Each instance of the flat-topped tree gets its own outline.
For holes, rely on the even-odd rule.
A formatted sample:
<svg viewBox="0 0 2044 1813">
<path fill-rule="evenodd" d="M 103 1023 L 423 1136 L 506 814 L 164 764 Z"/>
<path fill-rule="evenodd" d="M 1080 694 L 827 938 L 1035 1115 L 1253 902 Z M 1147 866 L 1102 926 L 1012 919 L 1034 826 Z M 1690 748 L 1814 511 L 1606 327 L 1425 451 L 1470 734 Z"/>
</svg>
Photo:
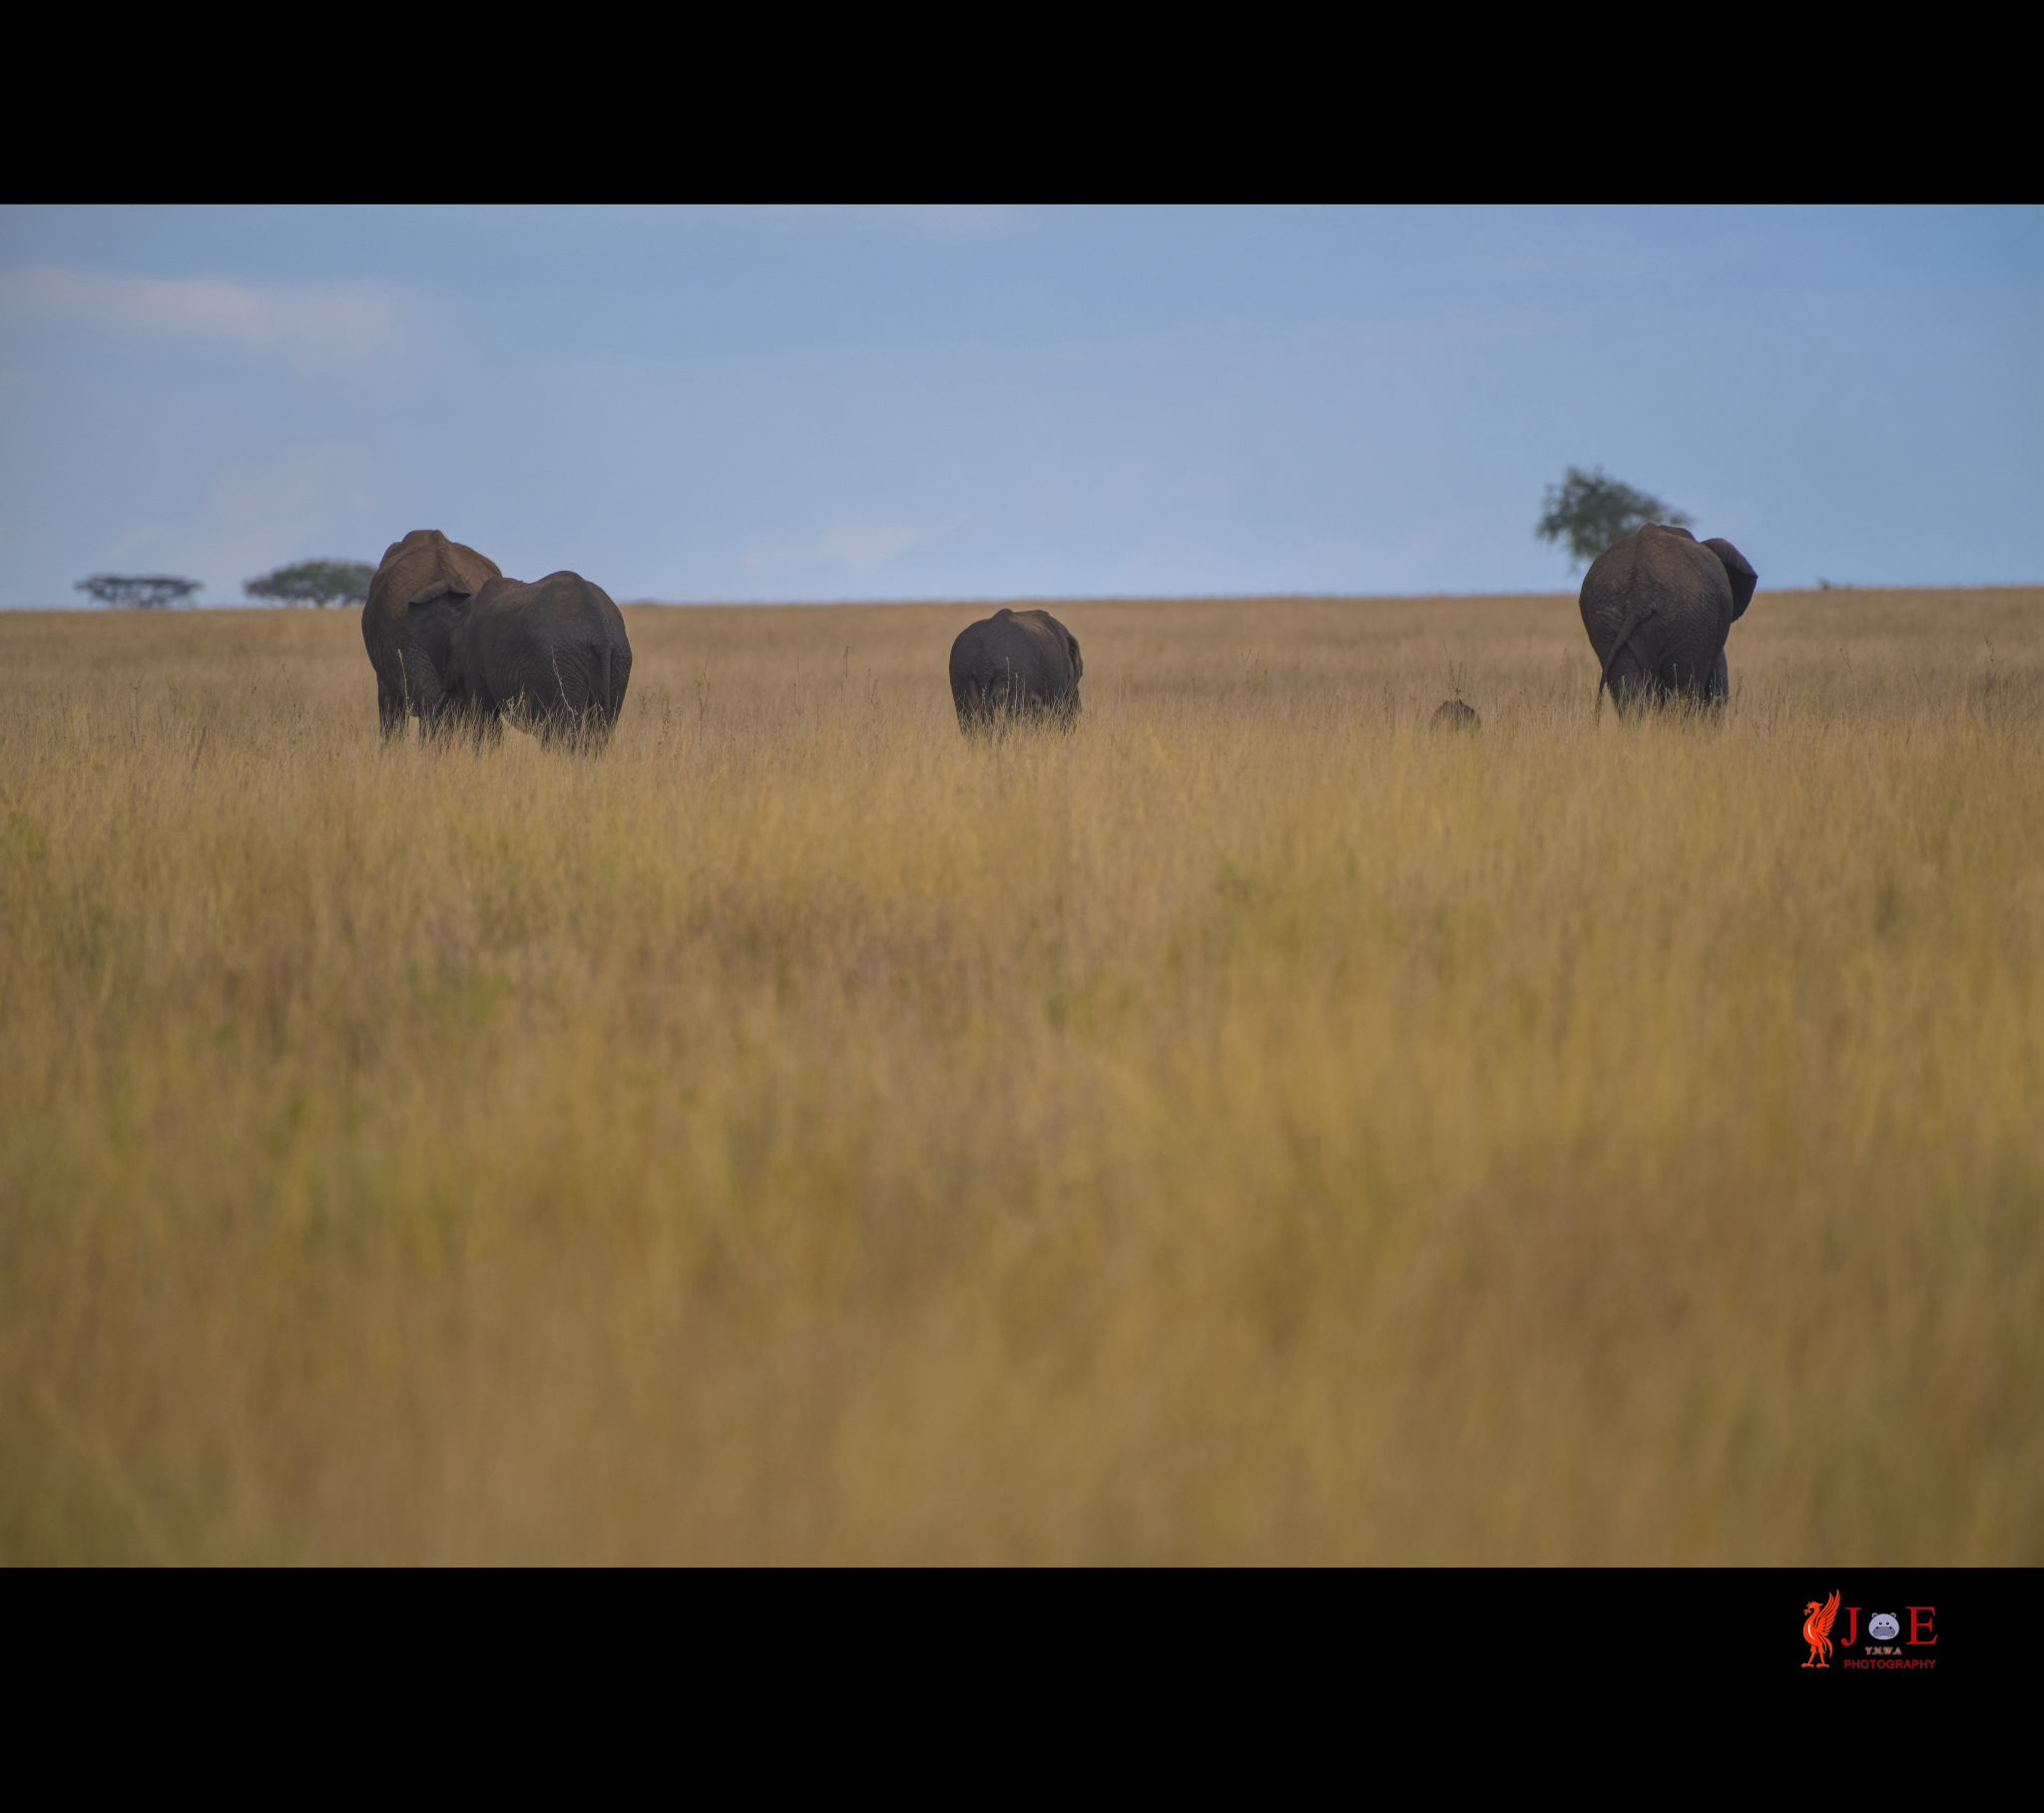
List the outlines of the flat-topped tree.
<svg viewBox="0 0 2044 1813">
<path fill-rule="evenodd" d="M 1652 522 L 1672 527 L 1693 527 L 1695 518 L 1664 501 L 1605 474 L 1601 466 L 1587 474 L 1573 466 L 1566 469 L 1564 484 L 1547 488 L 1546 513 L 1535 528 L 1536 537 L 1552 543 L 1566 539 L 1573 567 L 1586 567 L 1610 547 Z"/>
<path fill-rule="evenodd" d="M 203 588 L 205 582 L 170 576 L 125 576 L 98 574 L 76 583 L 74 589 L 88 594 L 101 605 L 116 608 L 162 609 L 180 602 Z"/>
<path fill-rule="evenodd" d="M 288 605 L 309 604 L 322 609 L 329 605 L 358 605 L 365 602 L 376 571 L 374 563 L 354 561 L 314 560 L 278 568 L 263 577 L 246 582 L 243 590 L 252 599 L 271 600 Z"/>
</svg>

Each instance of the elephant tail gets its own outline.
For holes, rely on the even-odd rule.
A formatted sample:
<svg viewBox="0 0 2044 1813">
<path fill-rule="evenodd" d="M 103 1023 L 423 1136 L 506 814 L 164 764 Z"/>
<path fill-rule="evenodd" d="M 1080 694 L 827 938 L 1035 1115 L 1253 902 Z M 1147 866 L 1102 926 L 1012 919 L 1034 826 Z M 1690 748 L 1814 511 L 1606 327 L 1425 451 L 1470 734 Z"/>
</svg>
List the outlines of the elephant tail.
<svg viewBox="0 0 2044 1813">
<path fill-rule="evenodd" d="M 617 709 L 612 693 L 612 653 L 607 639 L 602 647 L 602 684 L 601 695 L 604 713 L 607 719 L 615 720 Z"/>
<path fill-rule="evenodd" d="M 1600 707 L 1604 691 L 1610 682 L 1612 671 L 1631 637 L 1654 613 L 1654 606 L 1635 603 L 1630 609 L 1603 667 L 1597 698 Z"/>
</svg>

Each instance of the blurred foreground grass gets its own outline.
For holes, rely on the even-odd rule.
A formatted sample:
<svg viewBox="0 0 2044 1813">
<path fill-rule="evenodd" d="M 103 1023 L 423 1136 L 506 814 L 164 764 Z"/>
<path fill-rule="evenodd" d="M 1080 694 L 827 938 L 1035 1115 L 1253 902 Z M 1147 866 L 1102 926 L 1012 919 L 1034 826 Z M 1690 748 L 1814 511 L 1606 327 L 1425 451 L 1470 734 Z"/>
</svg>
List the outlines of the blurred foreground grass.
<svg viewBox="0 0 2044 1813">
<path fill-rule="evenodd" d="M 1737 700 L 1723 725 L 1592 716 L 1595 669 L 1570 599 L 1060 605 L 1088 663 L 1081 729 L 971 748 L 956 733 L 943 675 L 950 638 L 983 609 L 634 611 L 631 700 L 607 756 L 381 746 L 354 614 L 0 617 L 0 1559 L 207 1562 L 689 1561 L 2044 1562 L 2044 593 L 1762 595 L 1731 646 Z M 1425 716 L 1457 685 L 1485 718 L 1477 736 L 1430 736 Z"/>
</svg>

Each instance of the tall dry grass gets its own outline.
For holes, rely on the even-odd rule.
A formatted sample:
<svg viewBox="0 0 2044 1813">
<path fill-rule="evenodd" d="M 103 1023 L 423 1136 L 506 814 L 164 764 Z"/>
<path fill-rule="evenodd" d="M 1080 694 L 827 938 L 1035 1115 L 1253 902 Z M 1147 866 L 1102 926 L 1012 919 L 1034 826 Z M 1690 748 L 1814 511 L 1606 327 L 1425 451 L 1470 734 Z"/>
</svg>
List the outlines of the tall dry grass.
<svg viewBox="0 0 2044 1813">
<path fill-rule="evenodd" d="M 0 1555 L 16 1561 L 726 1561 L 2030 1562 L 2044 1551 L 2044 593 L 1763 595 L 1732 641 L 1737 699 L 1723 722 L 1592 715 L 1595 668 L 1569 599 L 1066 605 L 1089 670 L 1080 730 L 968 747 L 953 726 L 944 659 L 970 608 L 628 612 L 638 658 L 626 719 L 606 756 L 377 743 L 372 677 L 351 614 L 0 619 Z M 1485 718 L 1475 737 L 1429 735 L 1424 718 L 1457 685 Z"/>
</svg>

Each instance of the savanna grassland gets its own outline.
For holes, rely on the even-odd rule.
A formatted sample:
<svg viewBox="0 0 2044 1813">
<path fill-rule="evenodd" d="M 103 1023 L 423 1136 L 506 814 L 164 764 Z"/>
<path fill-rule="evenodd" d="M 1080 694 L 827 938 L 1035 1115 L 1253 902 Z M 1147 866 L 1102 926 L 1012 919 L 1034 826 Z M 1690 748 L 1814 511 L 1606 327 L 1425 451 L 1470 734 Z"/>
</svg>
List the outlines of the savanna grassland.
<svg viewBox="0 0 2044 1813">
<path fill-rule="evenodd" d="M 380 742 L 355 614 L 0 615 L 0 1558 L 20 1562 L 2044 1562 L 2044 591 L 1955 593 L 1762 593 L 1730 644 L 1736 698 L 1722 720 L 1593 714 L 1596 670 L 1570 598 L 1066 604 L 1088 670 L 1079 730 L 965 743 L 944 683 L 950 638 L 984 608 L 628 610 L 637 661 L 622 726 L 606 754 Z M 1476 735 L 1429 734 L 1427 714 L 1457 688 L 1484 716 Z"/>
</svg>

